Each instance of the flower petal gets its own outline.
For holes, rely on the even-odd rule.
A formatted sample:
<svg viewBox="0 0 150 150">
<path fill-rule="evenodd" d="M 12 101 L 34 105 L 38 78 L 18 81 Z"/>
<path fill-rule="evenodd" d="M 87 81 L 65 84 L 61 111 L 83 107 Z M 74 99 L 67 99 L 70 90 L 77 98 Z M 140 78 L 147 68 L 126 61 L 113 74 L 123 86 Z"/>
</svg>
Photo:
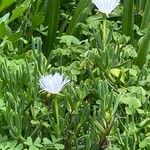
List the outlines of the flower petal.
<svg viewBox="0 0 150 150">
<path fill-rule="evenodd" d="M 39 79 L 39 84 L 42 91 L 46 91 L 53 94 L 59 94 L 59 93 L 62 89 L 69 81 L 66 77 L 65 79 L 64 76 L 58 73 L 55 73 L 53 76 L 52 74 L 43 76 Z"/>
<path fill-rule="evenodd" d="M 107 16 L 109 14 L 119 5 L 120 1 L 121 0 L 92 0 L 92 3 L 96 4 L 95 5 L 99 10 L 100 11 L 103 13 L 105 13 Z"/>
</svg>

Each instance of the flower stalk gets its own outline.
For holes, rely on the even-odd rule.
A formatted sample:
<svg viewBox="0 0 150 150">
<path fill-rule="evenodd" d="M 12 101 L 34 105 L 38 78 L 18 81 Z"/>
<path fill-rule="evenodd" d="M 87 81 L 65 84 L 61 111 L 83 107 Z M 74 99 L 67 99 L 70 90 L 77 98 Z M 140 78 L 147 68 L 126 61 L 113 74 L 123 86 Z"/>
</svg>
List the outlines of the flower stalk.
<svg viewBox="0 0 150 150">
<path fill-rule="evenodd" d="M 103 19 L 103 34 L 102 32 L 103 36 L 103 42 L 102 40 L 103 46 L 103 50 L 107 49 L 106 48 L 106 33 L 107 35 L 106 26 L 106 16 L 104 16 Z"/>
<path fill-rule="evenodd" d="M 60 134 L 59 125 L 60 127 L 59 118 L 59 113 L 58 106 L 58 102 L 57 97 L 55 100 L 54 98 L 55 111 L 56 116 L 57 128 L 57 135 L 61 135 Z"/>
</svg>

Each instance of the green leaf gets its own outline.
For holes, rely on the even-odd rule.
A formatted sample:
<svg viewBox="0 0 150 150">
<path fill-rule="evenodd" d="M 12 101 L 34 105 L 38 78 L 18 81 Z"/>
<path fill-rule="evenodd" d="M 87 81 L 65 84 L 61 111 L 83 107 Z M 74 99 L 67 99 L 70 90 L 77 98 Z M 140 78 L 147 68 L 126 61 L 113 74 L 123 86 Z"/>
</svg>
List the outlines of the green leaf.
<svg viewBox="0 0 150 150">
<path fill-rule="evenodd" d="M 7 31 L 5 25 L 5 23 L 3 21 L 0 25 L 0 38 L 2 38 L 6 36 Z"/>
<path fill-rule="evenodd" d="M 21 4 L 22 5 L 16 6 L 18 7 L 14 9 L 12 13 L 12 16 L 10 18 L 9 23 L 13 21 L 17 18 L 23 16 L 23 14 L 28 8 L 31 2 L 31 0 L 27 0 L 25 1 Z"/>
<path fill-rule="evenodd" d="M 51 145 L 53 143 L 47 138 L 43 138 L 43 143 L 46 145 Z"/>
<path fill-rule="evenodd" d="M 15 2 L 17 1 L 15 0 L 1 0 L 0 3 L 0 13 L 2 11 L 11 5 Z"/>
<path fill-rule="evenodd" d="M 127 95 L 129 96 L 122 98 L 121 102 L 128 105 L 128 107 L 126 107 L 126 112 L 127 114 L 131 114 L 140 107 L 141 107 L 141 103 L 140 100 L 135 97 L 131 95 Z"/>
<path fill-rule="evenodd" d="M 123 21 L 122 25 L 123 24 L 122 26 L 123 34 L 126 34 L 124 35 L 129 36 L 133 38 L 133 32 L 134 18 L 134 0 L 123 0 L 123 14 L 122 19 L 123 17 L 122 23 Z"/>
<path fill-rule="evenodd" d="M 150 146 L 150 137 L 146 137 L 139 145 L 140 148 L 144 148 L 148 146 L 149 144 Z"/>
<path fill-rule="evenodd" d="M 9 148 L 14 149 L 16 146 L 17 145 L 17 141 L 12 141 L 9 147 Z"/>
<path fill-rule="evenodd" d="M 21 144 L 20 144 L 16 146 L 15 149 L 16 150 L 22 150 L 23 149 L 23 145 Z"/>
<path fill-rule="evenodd" d="M 48 27 L 48 48 L 50 51 L 54 48 L 54 44 L 56 37 L 57 28 L 58 24 L 59 12 L 60 0 L 50 0 L 48 1 L 47 10 L 47 14 L 46 19 L 45 17 Z"/>
<path fill-rule="evenodd" d="M 32 138 L 30 137 L 28 137 L 25 143 L 25 144 L 30 145 L 34 144 L 33 143 Z"/>
<path fill-rule="evenodd" d="M 33 145 L 32 144 L 29 148 L 29 150 L 39 150 L 39 148 Z"/>
<path fill-rule="evenodd" d="M 100 132 L 104 134 L 105 132 L 106 134 L 106 132 L 102 125 L 96 120 L 92 122 L 95 128 L 100 131 Z"/>
<path fill-rule="evenodd" d="M 5 104 L 3 100 L 1 98 L 0 100 L 0 110 L 6 110 Z"/>
<path fill-rule="evenodd" d="M 6 14 L 2 17 L 0 19 L 0 23 L 5 22 L 5 23 L 9 20 L 10 14 L 11 13 L 8 13 Z"/>
<path fill-rule="evenodd" d="M 42 147 L 41 140 L 38 136 L 34 142 L 34 145 L 38 147 Z"/>
<path fill-rule="evenodd" d="M 18 40 L 20 40 L 18 39 L 22 37 L 22 32 L 17 32 L 12 34 L 6 39 L 11 42 L 16 42 Z"/>
<path fill-rule="evenodd" d="M 149 124 L 150 122 L 150 118 L 147 118 L 143 120 L 139 125 L 141 127 L 143 127 Z"/>
<path fill-rule="evenodd" d="M 130 115 L 134 113 L 132 112 L 136 111 L 131 107 L 126 107 L 125 109 L 127 114 Z"/>
<path fill-rule="evenodd" d="M 60 43 L 66 43 L 67 46 L 71 46 L 72 44 L 79 45 L 80 43 L 80 41 L 75 37 L 71 35 L 63 35 L 65 36 L 61 36 L 60 41 Z"/>
<path fill-rule="evenodd" d="M 31 120 L 31 124 L 33 125 L 37 125 L 40 124 L 40 121 L 36 120 Z"/>
<path fill-rule="evenodd" d="M 142 67 L 146 62 L 146 60 L 147 54 L 150 49 L 150 37 L 149 39 L 150 35 L 150 22 L 149 25 L 145 34 L 139 46 L 138 52 L 138 56 L 135 60 L 135 64 L 140 68 L 142 68 Z"/>
<path fill-rule="evenodd" d="M 137 57 L 137 53 L 135 49 L 132 45 L 127 45 L 127 46 L 123 48 L 124 54 L 125 57 L 128 58 L 136 58 Z"/>
<path fill-rule="evenodd" d="M 44 16 L 42 14 L 38 14 L 35 16 L 33 16 L 31 22 L 32 20 L 32 26 L 35 27 L 39 26 L 40 25 L 44 22 Z"/>
<path fill-rule="evenodd" d="M 114 75 L 117 79 L 118 77 L 122 83 L 125 83 L 125 78 L 126 76 L 125 71 L 124 73 L 121 69 L 115 68 L 114 68 L 110 70 L 110 74 Z"/>
<path fill-rule="evenodd" d="M 75 33 L 77 25 L 77 23 L 82 22 L 84 21 L 87 15 L 86 8 L 91 5 L 91 0 L 80 0 L 73 16 L 71 20 L 67 29 L 66 34 L 71 35 L 73 35 Z"/>
<path fill-rule="evenodd" d="M 54 144 L 54 145 L 57 150 L 64 149 L 64 145 L 62 144 Z"/>
<path fill-rule="evenodd" d="M 139 10 L 142 9 L 144 10 L 147 0 L 139 0 Z"/>
<path fill-rule="evenodd" d="M 150 22 L 150 8 L 149 10 L 150 6 L 150 0 L 147 0 L 144 12 L 144 14 L 141 25 L 141 29 L 147 28 Z"/>
</svg>

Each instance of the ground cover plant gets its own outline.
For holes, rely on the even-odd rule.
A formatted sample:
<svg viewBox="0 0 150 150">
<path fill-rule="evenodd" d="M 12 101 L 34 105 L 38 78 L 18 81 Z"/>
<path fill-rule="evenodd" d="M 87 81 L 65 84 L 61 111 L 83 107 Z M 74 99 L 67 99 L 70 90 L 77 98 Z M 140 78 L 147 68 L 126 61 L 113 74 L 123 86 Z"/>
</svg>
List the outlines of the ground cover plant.
<svg viewBox="0 0 150 150">
<path fill-rule="evenodd" d="M 0 149 L 3 150 L 105 150 L 150 150 L 150 102 L 149 98 L 150 84 L 150 57 L 149 53 L 150 49 L 150 0 L 47 0 L 1 0 L 0 3 Z"/>
</svg>

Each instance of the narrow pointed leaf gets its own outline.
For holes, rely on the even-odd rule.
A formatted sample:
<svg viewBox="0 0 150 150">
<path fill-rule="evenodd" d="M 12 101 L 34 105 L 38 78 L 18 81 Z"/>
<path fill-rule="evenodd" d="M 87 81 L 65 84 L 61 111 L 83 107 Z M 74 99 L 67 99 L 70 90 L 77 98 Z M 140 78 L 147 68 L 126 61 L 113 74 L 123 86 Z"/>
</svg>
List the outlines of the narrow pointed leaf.
<svg viewBox="0 0 150 150">
<path fill-rule="evenodd" d="M 150 0 L 147 0 L 146 6 L 145 7 L 144 14 L 141 25 L 141 29 L 147 28 L 149 23 L 150 23 Z"/>
<path fill-rule="evenodd" d="M 133 32 L 134 18 L 134 8 L 133 10 L 134 6 L 134 0 L 124 0 L 123 3 L 123 17 L 122 19 L 123 23 L 122 27 L 123 33 L 124 34 L 127 36 L 133 37 Z"/>
<path fill-rule="evenodd" d="M 91 1 L 92 0 L 80 0 L 80 2 L 79 2 L 74 14 L 69 25 L 67 29 L 66 34 L 71 35 L 73 35 L 75 33 L 76 29 L 77 23 L 82 22 L 84 22 L 82 21 L 86 18 L 86 14 L 87 15 L 85 10 L 89 5 L 90 7 Z"/>
<path fill-rule="evenodd" d="M 48 26 L 48 49 L 51 50 L 52 50 L 54 46 L 54 42 L 56 38 L 56 35 L 58 23 L 59 12 L 60 0 L 49 0 L 48 3 L 47 10 L 47 14 L 48 18 L 45 18 L 49 20 L 47 20 Z"/>
<path fill-rule="evenodd" d="M 7 8 L 15 2 L 17 1 L 15 0 L 1 0 L 0 3 L 0 12 Z"/>
<path fill-rule="evenodd" d="M 9 23 L 13 21 L 17 18 L 22 16 L 23 14 L 28 8 L 31 2 L 31 0 L 25 0 L 27 1 L 23 1 L 25 2 L 23 3 L 17 7 L 17 8 L 13 10 L 12 15 L 10 18 Z"/>
<path fill-rule="evenodd" d="M 149 49 L 150 51 L 150 23 L 147 30 L 147 31 L 141 42 L 140 46 L 139 44 L 138 56 L 135 61 L 135 62 L 140 68 L 146 63 L 146 59 L 148 51 Z"/>
</svg>

